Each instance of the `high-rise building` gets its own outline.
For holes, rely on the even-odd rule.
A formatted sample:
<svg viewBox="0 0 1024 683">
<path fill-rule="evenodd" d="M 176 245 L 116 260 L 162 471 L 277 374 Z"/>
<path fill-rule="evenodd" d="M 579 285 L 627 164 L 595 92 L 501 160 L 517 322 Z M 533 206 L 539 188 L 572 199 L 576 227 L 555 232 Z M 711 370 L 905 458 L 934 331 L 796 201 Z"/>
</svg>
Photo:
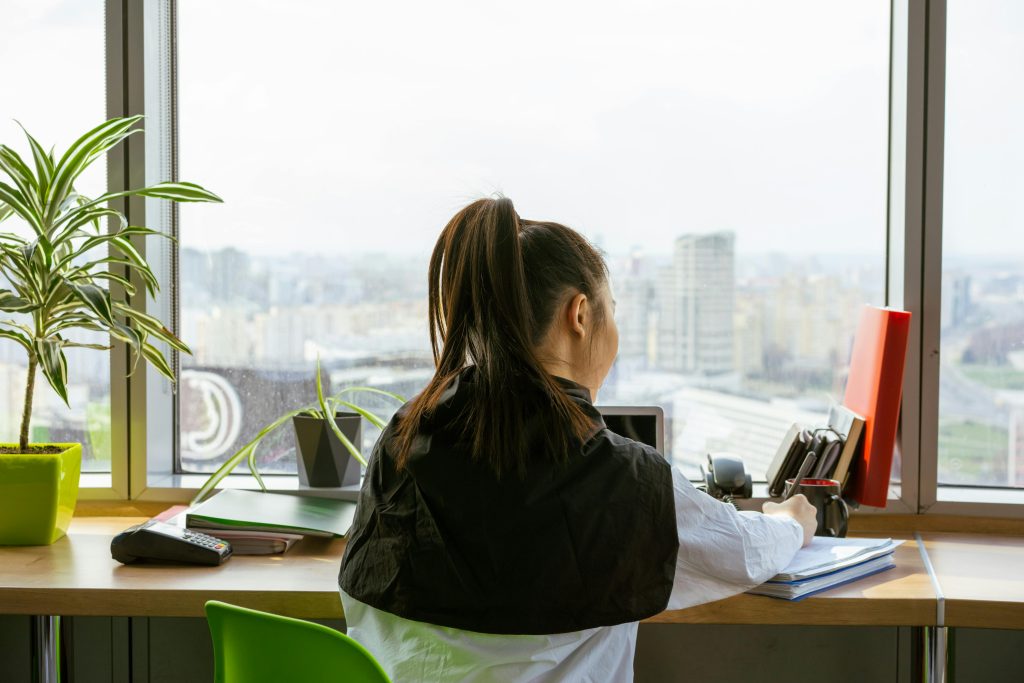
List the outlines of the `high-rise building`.
<svg viewBox="0 0 1024 683">
<path fill-rule="evenodd" d="M 210 267 L 211 292 L 214 300 L 221 302 L 231 302 L 243 299 L 250 285 L 250 258 L 248 254 L 236 248 L 228 247 L 212 253 Z"/>
<path fill-rule="evenodd" d="M 672 265 L 659 272 L 659 308 L 657 358 L 658 368 L 690 374 L 717 375 L 733 372 L 735 275 L 734 232 L 718 232 L 716 233 L 683 235 L 675 241 Z"/>
<path fill-rule="evenodd" d="M 653 360 L 652 341 L 657 337 L 653 326 L 657 318 L 655 306 L 655 283 L 645 266 L 644 259 L 640 254 L 634 253 L 627 260 L 622 273 L 614 280 L 614 294 L 616 301 L 616 319 L 619 331 L 619 358 L 635 362 L 641 367 L 647 367 Z"/>
<path fill-rule="evenodd" d="M 971 279 L 969 275 L 953 273 L 948 273 L 943 276 L 942 285 L 941 323 L 942 329 L 960 327 L 965 323 L 971 309 Z"/>
</svg>

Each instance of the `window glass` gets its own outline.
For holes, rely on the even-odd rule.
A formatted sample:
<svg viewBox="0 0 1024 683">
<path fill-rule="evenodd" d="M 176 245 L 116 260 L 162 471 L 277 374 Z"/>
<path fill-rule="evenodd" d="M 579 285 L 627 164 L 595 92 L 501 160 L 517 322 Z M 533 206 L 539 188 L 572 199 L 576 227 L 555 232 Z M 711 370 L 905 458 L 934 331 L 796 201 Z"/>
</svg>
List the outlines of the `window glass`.
<svg viewBox="0 0 1024 683">
<path fill-rule="evenodd" d="M 1024 62 L 1024 6 L 1010 0 L 956 1 L 948 5 L 947 34 L 942 304 L 941 309 L 941 356 L 938 477 L 942 484 L 1024 487 L 1024 234 L 1024 209 L 1018 200 L 1024 177 L 1024 92 L 1019 86 L 1019 65 Z"/>
<path fill-rule="evenodd" d="M 425 309 L 427 256 L 443 225 L 463 204 L 499 190 L 514 200 L 522 217 L 560 221 L 580 230 L 605 251 L 611 269 L 622 343 L 618 360 L 599 398 L 605 404 L 661 404 L 669 421 L 669 456 L 693 475 L 709 449 L 739 452 L 758 479 L 792 421 L 821 422 L 831 399 L 841 397 L 854 326 L 863 303 L 883 304 L 887 141 L 889 3 L 643 1 L 606 4 L 528 1 L 510 5 L 447 0 L 429 3 L 179 1 L 179 130 L 181 175 L 223 194 L 224 206 L 182 207 L 180 264 L 183 335 L 197 353 L 183 360 L 180 467 L 209 471 L 275 416 L 311 401 L 313 364 L 319 356 L 334 388 L 365 383 L 412 395 L 432 374 Z M 258 456 L 269 470 L 294 471 L 294 438 L 286 432 Z"/>
<path fill-rule="evenodd" d="M 52 0 L 6 0 L 1 12 L 4 38 L 0 41 L 0 64 L 4 64 L 4 84 L 0 91 L 0 141 L 14 148 L 31 164 L 31 152 L 16 119 L 45 147 L 54 146 L 59 154 L 79 136 L 106 119 L 104 47 L 104 3 L 99 0 L 66 1 Z M 67 349 L 69 409 L 38 373 L 32 415 L 31 441 L 39 442 L 80 442 L 83 446 L 83 469 L 87 471 L 110 471 L 110 358 L 108 352 L 75 348 Z M 24 402 L 27 362 L 23 349 L 12 341 L 0 340 L 0 442 L 17 441 Z M 93 198 L 106 190 L 106 159 L 98 159 L 76 182 L 77 192 Z M 75 341 L 104 344 L 109 340 L 101 334 L 76 331 Z M 15 219 L 4 221 L 2 230 L 26 234 L 29 228 Z"/>
</svg>

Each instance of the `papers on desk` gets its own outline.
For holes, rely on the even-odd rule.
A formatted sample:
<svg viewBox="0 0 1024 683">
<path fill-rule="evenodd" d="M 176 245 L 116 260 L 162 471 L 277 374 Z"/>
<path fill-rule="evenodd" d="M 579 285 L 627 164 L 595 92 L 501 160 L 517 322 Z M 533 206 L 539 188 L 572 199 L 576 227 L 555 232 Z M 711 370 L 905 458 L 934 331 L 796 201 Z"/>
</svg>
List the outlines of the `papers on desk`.
<svg viewBox="0 0 1024 683">
<path fill-rule="evenodd" d="M 217 529 L 197 528 L 196 530 L 229 542 L 235 555 L 263 555 L 284 553 L 297 542 L 302 539 L 302 535 L 271 531 L 255 531 L 228 529 Z"/>
<path fill-rule="evenodd" d="M 773 579 L 747 592 L 791 600 L 799 600 L 812 594 L 880 572 L 895 566 L 892 555 L 896 547 L 903 542 L 890 539 L 864 538 L 835 538 L 815 537 L 810 545 L 799 550 L 791 563 Z"/>
<path fill-rule="evenodd" d="M 349 501 L 225 489 L 194 508 L 176 506 L 165 511 L 158 518 L 169 523 L 205 533 L 230 543 L 234 555 L 258 555 L 284 553 L 304 536 L 342 536 L 347 533 L 354 516 L 355 503 Z"/>
</svg>

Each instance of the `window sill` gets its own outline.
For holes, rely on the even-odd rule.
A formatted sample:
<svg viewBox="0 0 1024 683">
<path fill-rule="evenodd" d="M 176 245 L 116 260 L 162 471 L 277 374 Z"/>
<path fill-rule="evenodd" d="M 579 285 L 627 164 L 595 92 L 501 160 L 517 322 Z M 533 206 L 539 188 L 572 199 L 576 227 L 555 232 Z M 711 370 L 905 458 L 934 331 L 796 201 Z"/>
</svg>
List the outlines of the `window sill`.
<svg viewBox="0 0 1024 683">
<path fill-rule="evenodd" d="M 151 474 L 148 479 L 148 488 L 138 496 L 138 500 L 162 501 L 184 503 L 189 502 L 210 476 L 203 474 L 167 474 L 155 475 Z M 343 487 L 312 487 L 302 486 L 297 475 L 264 475 L 263 480 L 268 491 L 281 492 L 291 492 L 295 494 L 354 501 L 358 497 L 359 485 Z M 250 474 L 233 474 L 224 478 L 218 485 L 217 489 L 261 490 L 257 482 Z"/>
<path fill-rule="evenodd" d="M 938 502 L 945 502 L 987 504 L 1024 505 L 1024 489 L 973 487 L 951 486 L 938 486 Z"/>
<path fill-rule="evenodd" d="M 112 475 L 108 472 L 84 472 L 80 474 L 79 489 L 107 489 L 112 488 Z"/>
</svg>

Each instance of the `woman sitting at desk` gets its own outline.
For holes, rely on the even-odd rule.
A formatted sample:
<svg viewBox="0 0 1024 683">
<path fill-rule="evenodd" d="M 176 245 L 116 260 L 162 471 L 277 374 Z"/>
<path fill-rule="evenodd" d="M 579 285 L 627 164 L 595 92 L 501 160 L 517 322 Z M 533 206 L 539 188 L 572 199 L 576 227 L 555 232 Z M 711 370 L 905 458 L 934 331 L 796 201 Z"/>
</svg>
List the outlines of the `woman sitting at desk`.
<svg viewBox="0 0 1024 683">
<path fill-rule="evenodd" d="M 349 635 L 367 646 L 395 681 L 631 681 L 638 621 L 667 609 L 679 609 L 737 594 L 774 576 L 814 534 L 815 509 L 799 494 L 782 504 L 765 503 L 765 514 L 740 511 L 697 490 L 654 449 L 608 431 L 592 403 L 617 354 L 618 338 L 606 264 L 596 250 L 577 232 L 560 224 L 519 219 L 509 198 L 477 200 L 455 215 L 441 233 L 429 265 L 429 316 L 436 371 L 425 390 L 399 410 L 379 439 L 370 460 L 339 577 Z"/>
</svg>

